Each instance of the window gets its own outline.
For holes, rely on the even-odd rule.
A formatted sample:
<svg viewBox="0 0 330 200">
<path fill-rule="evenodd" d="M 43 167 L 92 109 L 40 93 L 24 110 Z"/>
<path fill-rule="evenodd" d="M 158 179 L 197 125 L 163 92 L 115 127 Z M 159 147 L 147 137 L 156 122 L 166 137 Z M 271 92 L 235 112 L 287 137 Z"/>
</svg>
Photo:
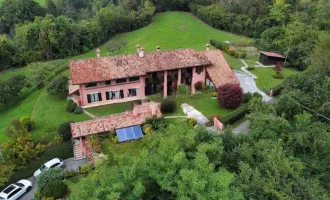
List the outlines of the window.
<svg viewBox="0 0 330 200">
<path fill-rule="evenodd" d="M 127 79 L 125 78 L 121 78 L 123 79 L 117 79 L 116 81 L 117 85 L 119 83 L 123 83 L 127 82 Z"/>
<path fill-rule="evenodd" d="M 124 98 L 124 94 L 123 90 L 119 90 L 117 91 L 107 91 L 106 94 L 106 100 L 109 100 L 120 99 Z"/>
<path fill-rule="evenodd" d="M 129 82 L 139 81 L 139 76 L 135 76 L 137 77 L 131 77 L 129 78 Z"/>
<path fill-rule="evenodd" d="M 196 67 L 196 73 L 199 74 L 202 72 L 203 72 L 204 67 L 202 66 L 198 67 Z"/>
<path fill-rule="evenodd" d="M 128 96 L 131 97 L 137 96 L 138 90 L 137 92 L 137 88 L 133 88 L 135 89 L 128 89 Z"/>
<path fill-rule="evenodd" d="M 90 82 L 92 83 L 87 83 L 85 84 L 86 88 L 95 87 L 97 86 L 97 82 Z"/>
<path fill-rule="evenodd" d="M 87 97 L 88 103 L 97 102 L 102 101 L 102 98 L 101 93 L 95 93 L 91 94 L 88 94 Z"/>
<path fill-rule="evenodd" d="M 17 193 L 21 191 L 21 188 L 19 188 L 17 189 L 11 193 L 8 197 L 9 200 L 12 196 L 13 196 L 17 194 Z"/>
<path fill-rule="evenodd" d="M 105 80 L 105 85 L 111 85 L 111 80 L 107 80 L 106 82 Z"/>
<path fill-rule="evenodd" d="M 57 163 L 53 165 L 49 168 L 55 168 L 61 163 Z"/>
</svg>

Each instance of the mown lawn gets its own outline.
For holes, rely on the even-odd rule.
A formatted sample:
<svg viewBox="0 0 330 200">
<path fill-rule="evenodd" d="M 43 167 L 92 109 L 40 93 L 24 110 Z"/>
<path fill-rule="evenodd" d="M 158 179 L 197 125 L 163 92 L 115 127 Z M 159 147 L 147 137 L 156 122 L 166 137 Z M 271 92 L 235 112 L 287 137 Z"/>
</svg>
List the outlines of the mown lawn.
<svg viewBox="0 0 330 200">
<path fill-rule="evenodd" d="M 102 106 L 98 107 L 84 109 L 87 111 L 96 116 L 103 116 L 112 114 L 119 113 L 129 110 L 132 110 L 133 108 L 133 103 L 131 102 L 127 102 L 123 103 L 119 103 Z"/>
<path fill-rule="evenodd" d="M 127 155 L 131 156 L 135 156 L 139 155 L 141 149 L 143 149 L 146 145 L 146 140 L 143 138 L 138 140 L 126 142 L 118 144 L 113 143 L 110 138 L 107 138 L 102 140 L 102 152 L 107 155 L 108 155 L 112 152 L 119 155 L 123 155 L 127 153 Z"/>
<path fill-rule="evenodd" d="M 273 78 L 273 75 L 272 77 L 274 71 L 273 68 L 264 68 L 256 67 L 255 69 L 250 71 L 250 72 L 254 74 L 259 78 L 255 79 L 257 85 L 259 89 L 264 90 L 262 89 L 266 89 L 268 90 L 277 85 L 278 85 L 283 82 L 285 78 L 290 77 L 288 76 L 294 75 L 300 73 L 300 71 L 298 71 L 292 68 L 285 68 L 283 71 L 284 79 L 278 79 Z"/>
</svg>

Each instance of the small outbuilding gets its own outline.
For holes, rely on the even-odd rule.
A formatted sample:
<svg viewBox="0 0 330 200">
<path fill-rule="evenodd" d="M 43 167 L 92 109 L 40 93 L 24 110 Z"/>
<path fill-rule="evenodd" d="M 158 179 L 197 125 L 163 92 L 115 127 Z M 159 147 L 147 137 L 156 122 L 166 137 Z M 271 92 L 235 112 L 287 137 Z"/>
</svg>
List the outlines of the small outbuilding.
<svg viewBox="0 0 330 200">
<path fill-rule="evenodd" d="M 262 64 L 267 66 L 268 65 L 274 65 L 278 63 L 284 63 L 285 61 L 285 57 L 282 55 L 274 52 L 270 52 L 260 51 L 260 55 L 259 62 Z"/>
</svg>

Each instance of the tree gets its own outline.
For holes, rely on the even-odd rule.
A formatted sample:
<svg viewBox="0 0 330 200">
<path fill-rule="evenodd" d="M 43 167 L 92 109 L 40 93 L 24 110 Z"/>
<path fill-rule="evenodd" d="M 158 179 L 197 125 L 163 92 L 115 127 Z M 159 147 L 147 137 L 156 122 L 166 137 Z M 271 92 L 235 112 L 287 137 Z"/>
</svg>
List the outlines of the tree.
<svg viewBox="0 0 330 200">
<path fill-rule="evenodd" d="M 241 104 L 243 97 L 243 91 L 239 84 L 233 84 L 229 83 L 221 86 L 217 89 L 218 94 L 217 96 L 219 104 L 225 108 L 233 109 L 237 108 Z"/>
<path fill-rule="evenodd" d="M 270 18 L 274 19 L 275 21 L 281 25 L 285 25 L 288 20 L 290 12 L 291 5 L 287 3 L 285 3 L 285 0 L 275 0 L 274 4 L 271 6 L 270 7 L 270 12 L 269 14 Z"/>
<path fill-rule="evenodd" d="M 57 131 L 59 135 L 60 136 L 62 137 L 64 141 L 68 141 L 71 140 L 72 136 L 71 132 L 71 128 L 70 123 L 72 122 L 67 122 L 60 124 Z"/>
<path fill-rule="evenodd" d="M 7 162 L 6 162 L 2 159 L 0 157 L 0 166 L 1 164 L 0 173 L 0 187 L 4 186 L 5 182 L 6 184 L 7 182 L 13 174 L 14 168 L 13 164 L 11 164 Z"/>
<path fill-rule="evenodd" d="M 7 81 L 3 82 L 0 81 L 0 104 L 6 105 L 6 106 L 10 105 L 10 104 L 18 101 L 21 90 L 25 87 L 26 81 L 26 80 L 25 76 L 19 75 L 17 76 L 15 76 Z"/>
<path fill-rule="evenodd" d="M 65 98 L 68 94 L 68 78 L 64 76 L 61 76 L 51 81 L 47 87 L 47 91 L 49 95 L 52 95 L 57 96 L 63 98 Z"/>
<path fill-rule="evenodd" d="M 13 46 L 11 40 L 6 36 L 8 35 L 0 35 L 0 71 L 3 70 L 8 69 L 12 64 L 12 58 L 11 58 L 14 52 Z"/>
<path fill-rule="evenodd" d="M 327 53 L 325 53 L 328 49 L 330 45 L 330 34 L 323 33 L 319 35 L 319 39 L 314 49 L 311 62 L 310 71 L 315 72 L 322 74 L 327 74 L 329 77 L 330 75 L 330 55 Z"/>
<path fill-rule="evenodd" d="M 62 197 L 67 191 L 67 187 L 65 183 L 63 181 L 63 177 L 61 173 L 61 169 L 59 168 L 53 168 L 42 172 L 37 178 L 37 183 L 38 189 L 43 197 L 53 197 L 57 199 L 58 198 Z"/>
<path fill-rule="evenodd" d="M 126 46 L 128 42 L 125 40 L 110 40 L 106 45 L 110 55 L 110 53 L 112 54 L 116 51 L 118 50 L 119 52 L 121 48 Z"/>
</svg>

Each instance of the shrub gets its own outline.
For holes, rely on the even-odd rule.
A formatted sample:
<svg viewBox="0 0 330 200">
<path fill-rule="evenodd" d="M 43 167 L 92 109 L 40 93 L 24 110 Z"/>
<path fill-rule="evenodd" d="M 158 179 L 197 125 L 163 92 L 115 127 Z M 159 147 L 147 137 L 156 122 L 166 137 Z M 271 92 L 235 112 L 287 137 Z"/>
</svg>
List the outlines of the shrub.
<svg viewBox="0 0 330 200">
<path fill-rule="evenodd" d="M 67 102 L 66 109 L 66 111 L 72 113 L 76 110 L 77 106 L 77 104 L 71 99 L 70 98 Z"/>
<path fill-rule="evenodd" d="M 250 66 L 250 64 L 247 68 L 247 70 L 250 70 L 248 71 L 253 70 L 256 68 L 254 66 Z"/>
<path fill-rule="evenodd" d="M 223 124 L 230 124 L 234 123 L 242 118 L 247 114 L 248 114 L 248 104 L 244 104 L 244 105 L 234 111 L 228 115 L 222 118 L 221 120 Z"/>
<path fill-rule="evenodd" d="M 67 96 L 68 92 L 68 78 L 64 76 L 60 76 L 59 78 L 55 79 L 48 84 L 47 89 L 48 94 L 51 95 L 57 96 L 63 98 L 65 98 Z"/>
<path fill-rule="evenodd" d="M 61 174 L 61 169 L 59 168 L 53 168 L 46 171 L 41 172 L 41 173 L 37 178 L 37 185 L 39 190 L 43 196 L 51 197 L 44 194 L 44 192 L 48 190 L 49 189 L 48 186 L 49 186 L 48 183 L 56 181 L 62 181 L 63 177 Z"/>
<path fill-rule="evenodd" d="M 176 104 L 174 99 L 172 98 L 165 98 L 167 99 L 163 99 L 161 102 L 161 112 L 164 113 L 172 113 L 174 112 L 176 108 Z"/>
<path fill-rule="evenodd" d="M 189 117 L 186 119 L 186 123 L 189 125 L 193 126 L 194 127 L 197 123 L 197 119 Z"/>
<path fill-rule="evenodd" d="M 280 72 L 274 72 L 272 76 L 274 77 L 272 78 L 279 79 L 283 79 L 284 77 L 282 73 Z"/>
<path fill-rule="evenodd" d="M 144 124 L 142 128 L 144 134 L 149 135 L 150 134 L 152 130 L 152 126 L 149 124 Z"/>
<path fill-rule="evenodd" d="M 243 93 L 242 89 L 239 84 L 233 84 L 229 83 L 223 85 L 218 88 L 218 95 L 217 97 L 218 101 L 222 107 L 230 109 L 234 109 L 238 107 L 241 103 L 243 98 Z"/>
<path fill-rule="evenodd" d="M 272 96 L 276 96 L 280 94 L 283 89 L 283 85 L 278 85 L 276 86 L 270 89 L 272 90 L 269 91 L 273 90 L 273 92 Z"/>
<path fill-rule="evenodd" d="M 247 57 L 247 53 L 245 52 L 244 52 L 240 54 L 240 58 L 245 59 Z"/>
<path fill-rule="evenodd" d="M 58 128 L 58 135 L 62 137 L 64 141 L 68 141 L 70 140 L 72 136 L 71 134 L 71 130 L 70 123 L 72 122 L 66 122 L 61 124 L 60 124 Z"/>
<path fill-rule="evenodd" d="M 244 103 L 248 103 L 253 97 L 254 95 L 252 93 L 248 92 L 249 93 L 244 93 L 243 96 L 242 102 Z"/>
<path fill-rule="evenodd" d="M 120 143 L 119 142 L 118 136 L 114 136 L 111 140 L 114 144 Z"/>
<path fill-rule="evenodd" d="M 81 106 L 77 106 L 75 110 L 74 111 L 75 114 L 79 114 L 83 113 L 83 108 Z"/>
<path fill-rule="evenodd" d="M 77 175 L 79 173 L 77 171 L 73 170 L 65 170 L 64 172 L 64 176 L 66 179 L 71 178 Z"/>
<path fill-rule="evenodd" d="M 217 95 L 217 92 L 212 92 L 211 95 L 211 97 L 217 97 L 218 93 Z"/>
<path fill-rule="evenodd" d="M 24 117 L 20 119 L 21 123 L 28 131 L 32 131 L 33 130 L 35 126 L 35 122 L 29 117 Z"/>
<path fill-rule="evenodd" d="M 182 96 L 188 96 L 190 93 L 188 86 L 181 84 L 183 85 L 179 85 L 177 88 L 177 95 Z"/>
<path fill-rule="evenodd" d="M 148 118 L 145 123 L 148 124 L 150 124 L 152 129 L 153 130 L 157 131 L 161 129 L 163 130 L 167 128 L 168 125 L 166 121 L 163 117 L 157 118 L 159 117 L 151 117 L 153 118 Z"/>
<path fill-rule="evenodd" d="M 235 52 L 234 55 L 235 58 L 239 58 L 239 53 L 237 52 Z"/>
<path fill-rule="evenodd" d="M 40 190 L 41 194 L 46 197 L 55 197 L 53 198 L 57 199 L 64 196 L 68 191 L 68 188 L 66 184 L 61 180 L 57 180 L 46 183 L 46 184 L 42 190 Z"/>
<path fill-rule="evenodd" d="M 199 81 L 195 83 L 194 86 L 196 90 L 201 91 L 202 90 L 204 85 L 202 81 Z"/>
<path fill-rule="evenodd" d="M 320 107 L 319 111 L 323 114 L 327 116 L 330 116 L 330 101 L 327 102 L 326 102 Z"/>
<path fill-rule="evenodd" d="M 262 98 L 262 95 L 260 93 L 256 92 L 254 92 L 253 95 L 253 97 Z"/>
<path fill-rule="evenodd" d="M 87 164 L 80 167 L 80 172 L 81 174 L 85 174 L 89 173 L 92 169 L 92 167 L 90 163 Z"/>
<path fill-rule="evenodd" d="M 94 135 L 89 137 L 89 142 L 91 146 L 96 153 L 101 153 L 102 149 L 102 143 L 98 135 Z"/>
<path fill-rule="evenodd" d="M 234 56 L 236 52 L 236 51 L 232 49 L 228 49 L 227 52 L 229 55 Z"/>
<path fill-rule="evenodd" d="M 228 44 L 225 43 L 220 41 L 214 40 L 212 40 L 210 41 L 211 45 L 212 45 L 218 49 L 223 50 L 221 51 L 225 51 L 229 48 Z"/>
</svg>

